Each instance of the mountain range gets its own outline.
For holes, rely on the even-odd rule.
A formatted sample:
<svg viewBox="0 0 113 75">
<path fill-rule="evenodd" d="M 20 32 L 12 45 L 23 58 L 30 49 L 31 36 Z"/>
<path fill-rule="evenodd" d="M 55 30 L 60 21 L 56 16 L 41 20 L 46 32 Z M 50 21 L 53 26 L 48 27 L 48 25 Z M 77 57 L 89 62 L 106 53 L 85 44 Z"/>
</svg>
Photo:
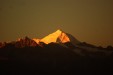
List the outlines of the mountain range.
<svg viewBox="0 0 113 75">
<path fill-rule="evenodd" d="M 0 43 L 0 69 L 2 69 L 0 73 L 0 75 L 27 75 L 25 74 L 30 75 L 36 74 L 41 75 L 51 75 L 49 74 L 55 75 L 56 73 L 56 75 L 60 74 L 65 75 L 86 74 L 93 75 L 112 74 L 113 74 L 113 47 L 111 46 L 106 47 L 108 48 L 104 48 L 100 46 L 98 47 L 94 45 L 86 43 L 87 42 L 82 42 L 78 40 L 73 36 L 72 35 L 61 30 L 58 30 L 48 35 L 41 39 L 36 38 L 30 39 L 30 38 L 26 36 L 25 38 L 20 38 L 17 40 L 16 41 Z"/>
<path fill-rule="evenodd" d="M 108 46 L 107 48 L 104 48 L 100 46 L 98 47 L 94 45 L 86 43 L 87 42 L 82 42 L 78 40 L 73 36 L 70 34 L 63 31 L 59 29 L 58 30 L 48 35 L 41 39 L 36 38 L 30 39 L 30 38 L 26 36 L 25 38 L 19 38 L 18 40 L 10 42 L 3 42 L 5 43 L 1 42 L 0 43 L 0 48 L 4 47 L 10 44 L 11 45 L 12 45 L 18 48 L 22 48 L 27 46 L 28 48 L 28 46 L 31 47 L 41 46 L 42 48 L 43 45 L 47 45 L 51 43 L 55 43 L 63 46 L 64 47 L 70 48 L 69 47 L 69 46 L 74 48 L 77 47 L 84 49 L 93 49 L 91 50 L 98 49 L 107 49 L 112 50 L 113 48 L 112 46 Z"/>
<path fill-rule="evenodd" d="M 44 43 L 44 44 L 57 43 L 57 44 L 61 44 L 61 43 L 64 44 L 64 43 L 71 43 L 71 44 L 76 46 L 77 44 L 82 43 L 76 39 L 75 37 L 72 36 L 72 35 L 64 32 L 60 30 L 55 31 L 54 33 L 50 34 L 48 36 L 46 36 L 44 38 L 40 39 L 35 38 L 35 39 L 31 39 L 30 38 L 26 36 L 25 38 L 19 38 L 17 41 L 9 42 L 11 44 L 12 43 L 12 44 L 15 44 L 16 47 L 24 47 L 24 46 L 40 46 L 40 43 Z M 1 44 L 3 44 L 2 42 Z M 7 43 L 8 44 L 8 43 Z M 1 45 L 2 46 L 2 45 Z M 4 46 L 4 45 L 3 46 Z"/>
<path fill-rule="evenodd" d="M 22 44 L 27 44 L 27 47 L 29 45 L 30 46 L 36 46 L 36 44 L 39 45 L 41 41 L 42 42 L 46 44 L 53 43 L 61 43 L 70 42 L 70 38 L 68 37 L 66 33 L 62 32 L 61 30 L 57 30 L 57 31 L 51 34 L 50 34 L 47 36 L 41 39 L 36 39 L 38 38 L 32 39 L 30 39 L 30 38 L 26 36 L 25 38 L 19 38 L 19 39 L 15 41 L 9 42 L 7 43 L 17 44 L 18 43 Z M 2 45 L 4 43 L 1 43 L 1 47 Z M 6 42 L 5 41 L 5 43 L 6 43 Z M 33 44 L 34 44 L 35 45 L 33 45 Z M 23 45 L 23 46 L 24 46 L 25 45 Z"/>
</svg>

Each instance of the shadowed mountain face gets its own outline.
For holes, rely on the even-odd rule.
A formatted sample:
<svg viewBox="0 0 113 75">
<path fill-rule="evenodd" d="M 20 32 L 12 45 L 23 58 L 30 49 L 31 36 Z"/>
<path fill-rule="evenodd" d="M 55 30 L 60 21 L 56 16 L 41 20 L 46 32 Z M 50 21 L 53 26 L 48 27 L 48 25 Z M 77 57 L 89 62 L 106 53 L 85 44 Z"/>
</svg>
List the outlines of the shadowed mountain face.
<svg viewBox="0 0 113 75">
<path fill-rule="evenodd" d="M 37 43 L 33 40 L 27 37 L 23 38 L 25 39 L 20 39 L 19 41 L 15 42 L 15 46 L 18 47 L 27 47 L 25 46 L 30 47 L 33 46 L 31 47 L 36 46 L 37 46 Z"/>
<path fill-rule="evenodd" d="M 49 75 L 51 74 L 56 75 L 60 74 L 65 75 L 63 74 L 69 75 L 82 74 L 96 75 L 109 74 L 113 74 L 113 47 L 111 46 L 106 47 L 108 48 L 97 47 L 93 45 L 83 42 L 84 43 L 80 42 L 70 34 L 60 31 L 62 30 L 57 30 L 57 31 L 41 39 L 31 39 L 27 37 L 20 39 L 17 41 L 6 43 L 0 43 L 0 66 L 1 70 L 0 75 L 10 75 L 8 74 L 15 75 L 29 75 L 33 74 L 44 75 Z"/>
<path fill-rule="evenodd" d="M 73 45 L 76 45 L 82 43 L 75 38 L 75 37 L 68 33 L 66 33 L 69 38 L 70 38 L 70 43 L 71 41 Z"/>
</svg>

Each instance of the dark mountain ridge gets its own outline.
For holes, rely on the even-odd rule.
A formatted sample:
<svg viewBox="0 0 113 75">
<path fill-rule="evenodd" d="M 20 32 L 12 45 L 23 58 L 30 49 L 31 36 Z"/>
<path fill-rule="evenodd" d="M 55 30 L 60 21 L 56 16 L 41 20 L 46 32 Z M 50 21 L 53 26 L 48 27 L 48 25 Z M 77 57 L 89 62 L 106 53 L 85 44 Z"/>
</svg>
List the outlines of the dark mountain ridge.
<svg viewBox="0 0 113 75">
<path fill-rule="evenodd" d="M 107 48 L 97 47 L 93 45 L 83 42 L 81 42 L 76 39 L 71 35 L 66 34 L 63 32 L 59 30 L 47 36 L 42 40 L 36 39 L 34 40 L 27 37 L 20 39 L 19 40 L 7 43 L 0 43 L 0 68 L 1 70 L 0 75 L 10 75 L 8 74 L 15 75 L 24 75 L 26 74 L 31 75 L 35 74 L 42 75 L 48 75 L 52 74 L 56 75 L 60 74 L 64 75 L 87 74 L 92 75 L 113 74 L 113 50 L 112 46 L 108 46 Z M 67 36 L 71 36 L 71 38 L 69 37 Z M 45 41 L 48 40 L 49 38 L 49 41 Z M 73 41 L 74 40 L 76 41 Z"/>
</svg>

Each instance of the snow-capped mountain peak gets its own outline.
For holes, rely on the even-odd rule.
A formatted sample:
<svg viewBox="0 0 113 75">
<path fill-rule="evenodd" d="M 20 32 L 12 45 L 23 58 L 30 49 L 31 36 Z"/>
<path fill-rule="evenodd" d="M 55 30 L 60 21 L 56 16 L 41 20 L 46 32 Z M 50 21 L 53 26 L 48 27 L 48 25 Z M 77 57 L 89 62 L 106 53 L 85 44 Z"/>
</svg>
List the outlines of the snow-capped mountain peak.
<svg viewBox="0 0 113 75">
<path fill-rule="evenodd" d="M 41 39 L 40 41 L 45 43 L 48 44 L 53 42 L 54 43 L 63 43 L 70 42 L 77 39 L 75 39 L 75 38 L 71 36 L 71 38 L 69 34 L 64 32 L 59 29 L 58 30 L 54 32 L 51 34 L 50 34 L 47 36 Z M 68 37 L 68 35 L 69 35 L 69 36 Z"/>
<path fill-rule="evenodd" d="M 63 31 L 59 30 L 55 31 L 54 33 L 50 34 L 47 36 L 41 39 L 40 41 L 45 43 L 48 44 L 54 42 L 54 43 L 63 42 L 61 43 L 69 42 L 70 41 L 68 37 Z"/>
</svg>

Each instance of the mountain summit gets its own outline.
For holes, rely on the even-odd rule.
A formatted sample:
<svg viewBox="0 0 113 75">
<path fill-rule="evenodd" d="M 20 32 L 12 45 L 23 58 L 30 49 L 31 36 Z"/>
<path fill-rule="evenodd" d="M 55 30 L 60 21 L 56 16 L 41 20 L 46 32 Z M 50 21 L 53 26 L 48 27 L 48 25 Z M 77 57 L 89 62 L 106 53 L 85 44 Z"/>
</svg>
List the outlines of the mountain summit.
<svg viewBox="0 0 113 75">
<path fill-rule="evenodd" d="M 65 43 L 66 42 L 70 42 L 70 40 L 66 34 L 62 31 L 61 30 L 57 30 L 57 31 L 51 34 L 50 34 L 42 39 L 40 40 L 43 42 L 47 44 L 51 43 L 52 42 L 56 43 L 60 42 Z"/>
<path fill-rule="evenodd" d="M 78 40 L 71 35 L 62 31 L 59 29 L 58 30 L 52 33 L 45 37 L 40 40 L 40 41 L 45 43 L 48 44 L 53 42 L 54 43 L 63 43 L 70 42 L 75 45 L 75 44 L 80 43 Z"/>
</svg>

